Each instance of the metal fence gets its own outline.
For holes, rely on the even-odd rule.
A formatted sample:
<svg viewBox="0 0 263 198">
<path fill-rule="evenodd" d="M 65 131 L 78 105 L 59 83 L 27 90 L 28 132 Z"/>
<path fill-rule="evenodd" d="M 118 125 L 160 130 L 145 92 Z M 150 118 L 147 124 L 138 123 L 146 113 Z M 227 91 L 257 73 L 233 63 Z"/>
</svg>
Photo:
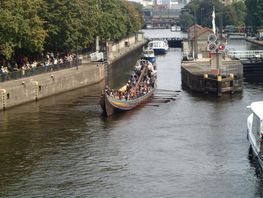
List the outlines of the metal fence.
<svg viewBox="0 0 263 198">
<path fill-rule="evenodd" d="M 42 66 L 29 69 L 25 70 L 13 71 L 14 72 L 4 73 L 0 74 L 0 82 L 6 82 L 6 81 L 19 79 L 32 76 L 49 72 L 56 71 L 73 67 L 77 67 L 82 64 L 82 61 L 80 60 L 77 61 L 67 62 L 60 64 L 55 64 L 47 66 Z"/>
<path fill-rule="evenodd" d="M 228 52 L 227 50 L 227 55 L 232 58 L 240 59 L 241 60 L 245 60 L 253 58 L 262 58 L 263 56 L 263 50 L 251 50 L 241 51 L 237 51 L 229 50 Z"/>
</svg>

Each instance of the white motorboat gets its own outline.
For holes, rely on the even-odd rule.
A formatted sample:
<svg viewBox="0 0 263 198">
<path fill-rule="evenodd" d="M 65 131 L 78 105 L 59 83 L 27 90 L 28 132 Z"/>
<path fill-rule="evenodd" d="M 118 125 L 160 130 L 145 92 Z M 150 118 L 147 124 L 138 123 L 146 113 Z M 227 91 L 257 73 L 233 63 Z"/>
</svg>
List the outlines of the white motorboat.
<svg viewBox="0 0 263 198">
<path fill-rule="evenodd" d="M 176 25 L 172 26 L 171 27 L 171 31 L 174 32 L 180 32 L 181 31 L 181 27 L 179 26 L 174 26 Z"/>
<path fill-rule="evenodd" d="M 257 158 L 262 169 L 263 169 L 263 101 L 259 101 L 257 102 L 252 102 L 250 106 L 247 108 L 250 108 L 252 112 L 248 117 L 247 120 L 247 137 L 250 144 L 250 148 L 252 152 L 253 155 Z"/>
<path fill-rule="evenodd" d="M 156 62 L 156 59 L 155 54 L 153 49 L 145 48 L 147 49 L 143 49 L 142 56 L 142 58 L 147 60 L 151 62 L 153 64 L 157 63 Z"/>
<path fill-rule="evenodd" d="M 153 49 L 155 54 L 163 54 L 167 53 L 167 52 L 169 48 L 167 40 L 153 40 L 149 42 L 148 45 L 148 49 Z"/>
<path fill-rule="evenodd" d="M 173 32 L 177 31 L 177 30 L 176 26 L 171 26 L 171 31 Z"/>
</svg>

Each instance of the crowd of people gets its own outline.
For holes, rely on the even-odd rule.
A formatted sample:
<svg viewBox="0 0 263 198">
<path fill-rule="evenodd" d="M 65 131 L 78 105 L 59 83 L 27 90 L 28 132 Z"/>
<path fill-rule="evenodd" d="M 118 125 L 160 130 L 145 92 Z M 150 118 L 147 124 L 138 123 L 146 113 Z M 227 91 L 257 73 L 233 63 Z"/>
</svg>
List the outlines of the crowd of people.
<svg viewBox="0 0 263 198">
<path fill-rule="evenodd" d="M 31 58 L 25 57 L 27 56 L 20 55 L 15 58 L 15 60 L 9 61 L 4 61 L 3 60 L 2 65 L 0 68 L 0 75 L 3 74 L 7 74 L 11 72 L 22 71 L 30 70 L 39 67 L 47 67 L 53 65 L 62 64 L 66 62 L 69 62 L 76 61 L 77 55 L 74 53 L 65 54 L 57 55 L 55 56 L 53 52 L 49 53 L 39 55 L 39 57 L 30 59 Z"/>
<path fill-rule="evenodd" d="M 137 63 L 126 85 L 121 88 L 118 90 L 110 89 L 107 85 L 105 90 L 106 94 L 110 95 L 110 96 L 120 100 L 130 100 L 135 99 L 144 95 L 154 88 L 155 84 L 156 76 L 156 72 L 154 69 L 153 65 L 149 61 L 142 59 L 137 62 Z"/>
</svg>

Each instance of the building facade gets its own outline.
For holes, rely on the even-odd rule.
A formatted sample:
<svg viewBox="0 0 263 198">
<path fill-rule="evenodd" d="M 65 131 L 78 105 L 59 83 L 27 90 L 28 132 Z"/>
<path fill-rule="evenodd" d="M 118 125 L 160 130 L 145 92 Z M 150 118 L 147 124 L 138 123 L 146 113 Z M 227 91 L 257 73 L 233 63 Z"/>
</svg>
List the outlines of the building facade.
<svg viewBox="0 0 263 198">
<path fill-rule="evenodd" d="M 167 8 L 178 8 L 178 5 L 184 5 L 188 3 L 189 3 L 190 0 L 138 0 L 135 2 L 139 2 L 140 3 L 145 7 L 162 6 L 166 7 Z"/>
</svg>

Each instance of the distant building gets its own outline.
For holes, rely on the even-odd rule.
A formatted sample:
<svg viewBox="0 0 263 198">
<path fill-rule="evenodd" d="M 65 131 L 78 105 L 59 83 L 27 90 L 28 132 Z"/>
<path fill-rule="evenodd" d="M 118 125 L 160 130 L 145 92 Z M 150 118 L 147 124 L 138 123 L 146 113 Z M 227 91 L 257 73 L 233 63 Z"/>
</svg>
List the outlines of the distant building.
<svg viewBox="0 0 263 198">
<path fill-rule="evenodd" d="M 207 55 L 207 43 L 208 35 L 213 33 L 212 29 L 211 29 L 201 26 L 197 24 L 192 26 L 188 29 L 188 45 L 191 52 L 195 51 L 194 53 L 196 56 L 201 55 L 203 56 L 201 57 L 206 57 Z M 198 46 L 195 46 L 195 44 L 198 44 Z"/>
<path fill-rule="evenodd" d="M 129 1 L 134 1 L 138 2 L 144 6 L 145 7 L 162 6 L 168 8 L 178 8 L 178 4 L 180 6 L 179 8 L 188 3 L 191 0 L 131 0 Z"/>
</svg>

